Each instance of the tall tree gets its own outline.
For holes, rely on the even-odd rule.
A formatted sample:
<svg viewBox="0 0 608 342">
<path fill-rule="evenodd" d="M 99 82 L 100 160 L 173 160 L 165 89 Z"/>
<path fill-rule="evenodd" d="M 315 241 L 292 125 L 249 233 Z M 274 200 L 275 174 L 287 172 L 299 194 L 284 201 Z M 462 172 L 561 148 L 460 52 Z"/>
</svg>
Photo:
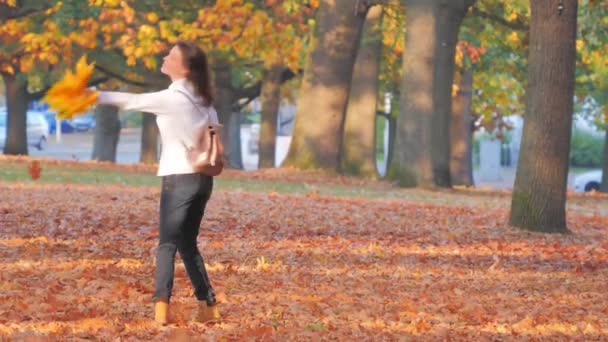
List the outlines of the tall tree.
<svg viewBox="0 0 608 342">
<path fill-rule="evenodd" d="M 278 114 L 280 103 L 280 95 L 281 75 L 283 71 L 283 64 L 277 63 L 267 68 L 263 71 L 263 75 L 261 93 L 261 105 L 262 109 L 261 118 L 261 125 L 259 147 L 259 157 L 258 168 L 271 168 L 275 166 L 275 156 L 277 128 Z"/>
<path fill-rule="evenodd" d="M 451 181 L 453 185 L 470 186 L 474 185 L 473 177 L 472 154 L 472 138 L 474 129 L 474 125 L 471 113 L 471 109 L 473 86 L 473 69 L 469 67 L 463 70 L 459 77 L 459 86 L 452 105 L 452 115 L 450 121 L 450 139 L 451 143 L 450 160 Z"/>
<path fill-rule="evenodd" d="M 318 19 L 305 68 L 302 85 L 300 90 L 292 140 L 284 165 L 300 168 L 318 168 L 338 170 L 342 143 L 344 119 L 355 59 L 367 10 L 367 6 L 354 6 L 364 2 L 348 0 L 321 0 L 318 12 Z"/>
<path fill-rule="evenodd" d="M 401 109 L 397 122 L 395 146 L 393 151 L 394 155 L 387 176 L 402 186 L 443 187 L 451 187 L 449 164 L 449 118 L 451 114 L 451 105 L 455 50 L 459 27 L 473 0 L 443 1 L 410 0 L 406 2 L 407 8 L 406 47 L 403 60 L 404 76 L 400 95 Z"/>
<path fill-rule="evenodd" d="M 10 154 L 28 154 L 28 150 L 26 134 L 26 113 L 29 101 L 41 98 L 43 94 L 43 89 L 48 86 L 48 81 L 52 76 L 60 57 L 66 61 L 70 61 L 72 57 L 73 43 L 70 34 L 61 29 L 56 19 L 62 15 L 63 4 L 49 1 L 23 1 L 0 3 L 0 18 L 3 22 L 0 26 L 0 74 L 5 84 L 7 103 L 7 138 L 3 153 Z"/>
<path fill-rule="evenodd" d="M 116 162 L 116 155 L 120 134 L 121 126 L 118 113 L 118 108 L 114 106 L 104 105 L 97 105 L 95 111 L 95 119 L 96 123 L 94 131 L 94 138 L 92 156 L 92 160 Z"/>
<path fill-rule="evenodd" d="M 568 160 L 572 122 L 574 89 L 574 75 L 576 58 L 577 0 L 533 0 L 531 4 L 531 23 L 527 97 L 521 150 L 512 197 L 510 223 L 515 226 L 530 230 L 545 232 L 567 232 L 565 207 L 566 199 Z"/>
<path fill-rule="evenodd" d="M 23 74 L 12 74 L 8 72 L 0 72 L 4 81 L 6 88 L 7 116 L 6 135 L 6 140 L 4 150 L 4 154 L 21 155 L 28 155 L 28 150 L 26 132 L 26 114 L 28 102 L 27 75 Z"/>
<path fill-rule="evenodd" d="M 382 6 L 374 6 L 368 12 L 364 26 L 362 40 L 355 62 L 345 121 L 343 150 L 341 162 L 341 170 L 346 173 L 373 178 L 377 177 L 376 154 L 376 114 L 378 105 L 379 89 L 379 75 L 382 47 L 382 18 L 383 10 Z"/>
</svg>

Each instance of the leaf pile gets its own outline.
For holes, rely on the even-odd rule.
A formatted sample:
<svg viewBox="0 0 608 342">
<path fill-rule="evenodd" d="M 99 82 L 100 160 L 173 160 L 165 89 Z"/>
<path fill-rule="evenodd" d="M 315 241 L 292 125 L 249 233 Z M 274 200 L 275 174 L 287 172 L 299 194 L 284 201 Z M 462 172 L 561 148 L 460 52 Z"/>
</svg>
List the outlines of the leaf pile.
<svg viewBox="0 0 608 342">
<path fill-rule="evenodd" d="M 89 80 L 94 70 L 94 63 L 87 64 L 85 55 L 78 60 L 74 74 L 71 70 L 67 70 L 63 78 L 51 87 L 43 99 L 49 104 L 50 108 L 56 110 L 58 119 L 68 120 L 79 114 L 84 113 L 88 108 L 96 103 L 98 93 L 87 88 Z"/>
<path fill-rule="evenodd" d="M 608 294 L 604 289 L 608 274 L 608 217 L 569 211 L 570 235 L 545 235 L 525 232 L 507 226 L 506 207 L 481 198 L 445 206 L 408 201 L 322 197 L 314 193 L 304 196 L 258 193 L 216 191 L 209 202 L 198 242 L 221 303 L 222 320 L 211 325 L 192 322 L 196 305 L 186 272 L 178 257 L 172 310 L 174 323 L 164 329 L 152 323 L 152 293 L 159 189 L 142 187 L 22 184 L 0 183 L 0 334 L 0 339 L 13 339 L 180 340 L 330 340 L 366 341 L 395 340 L 408 337 L 423 340 L 519 340 L 523 339 L 590 340 L 608 339 Z"/>
</svg>

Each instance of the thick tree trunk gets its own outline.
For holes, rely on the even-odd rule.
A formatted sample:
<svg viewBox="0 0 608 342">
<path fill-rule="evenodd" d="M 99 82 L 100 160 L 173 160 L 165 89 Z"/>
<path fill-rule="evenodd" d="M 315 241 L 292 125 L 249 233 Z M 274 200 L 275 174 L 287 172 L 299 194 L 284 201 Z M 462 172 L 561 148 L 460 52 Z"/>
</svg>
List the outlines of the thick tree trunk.
<svg viewBox="0 0 608 342">
<path fill-rule="evenodd" d="M 140 162 L 144 164 L 156 164 L 158 161 L 158 155 L 159 133 L 158 127 L 156 123 L 156 115 L 149 113 L 142 113 L 142 124 L 141 143 L 141 147 Z"/>
<path fill-rule="evenodd" d="M 261 118 L 261 125 L 259 145 L 259 157 L 258 168 L 271 168 L 275 166 L 275 156 L 278 113 L 281 99 L 280 95 L 281 81 L 281 77 L 284 67 L 280 64 L 276 64 L 264 71 L 261 93 L 261 105 L 262 109 Z"/>
<path fill-rule="evenodd" d="M 368 12 L 363 31 L 362 41 L 354 67 L 351 89 L 348 101 L 344 130 L 343 152 L 341 162 L 341 172 L 373 178 L 377 178 L 376 153 L 376 116 L 379 88 L 379 71 L 382 47 L 382 39 L 381 30 L 383 10 L 381 6 L 374 6 Z"/>
<path fill-rule="evenodd" d="M 451 155 L 450 166 L 452 185 L 467 186 L 473 186 L 472 153 L 472 117 L 471 112 L 473 77 L 473 69 L 467 68 L 462 73 L 458 93 L 454 99 L 450 124 Z"/>
<path fill-rule="evenodd" d="M 527 97 L 521 150 L 512 197 L 510 220 L 511 225 L 529 230 L 545 232 L 567 232 L 565 208 L 566 198 L 568 166 L 573 108 L 576 33 L 577 25 L 577 0 L 563 0 L 563 9 L 559 10 L 555 0 L 536 0 L 531 2 L 531 22 Z"/>
<path fill-rule="evenodd" d="M 7 112 L 6 139 L 4 149 L 4 154 L 17 155 L 28 155 L 26 127 L 26 120 L 28 100 L 27 86 L 27 82 L 24 75 L 12 75 L 5 73 L 1 73 L 5 84 L 6 90 Z"/>
<path fill-rule="evenodd" d="M 608 193 L 608 128 L 605 133 L 605 141 L 603 153 L 602 174 L 602 181 L 600 187 L 600 191 L 606 193 Z"/>
<path fill-rule="evenodd" d="M 231 75 L 231 67 L 228 60 L 220 59 L 214 62 L 214 67 L 216 95 L 216 108 L 220 123 L 224 125 L 222 132 L 222 140 L 225 149 L 224 156 L 228 163 L 227 167 L 239 169 L 243 168 L 241 151 L 240 128 L 240 115 L 234 112 L 232 107 L 235 100 L 234 90 L 232 86 Z"/>
<path fill-rule="evenodd" d="M 437 9 L 437 35 L 435 51 L 437 55 L 434 64 L 434 81 L 433 102 L 434 108 L 432 122 L 432 133 L 431 148 L 433 164 L 434 185 L 441 187 L 451 187 L 450 166 L 450 120 L 452 113 L 452 92 L 454 77 L 456 45 L 461 24 L 469 8 L 475 2 L 471 0 L 454 0 L 446 1 L 440 0 Z"/>
<path fill-rule="evenodd" d="M 300 168 L 320 168 L 332 170 L 338 170 L 340 163 L 340 154 L 342 147 L 344 119 L 354 64 L 366 13 L 368 11 L 355 11 L 355 0 L 321 0 L 318 12 L 317 25 L 311 45 L 311 50 L 307 60 L 300 92 L 294 126 L 293 136 L 284 165 Z"/>
<path fill-rule="evenodd" d="M 408 0 L 406 39 L 406 47 L 403 60 L 404 74 L 400 98 L 401 108 L 397 123 L 394 154 L 387 176 L 402 186 L 447 187 L 451 186 L 450 177 L 450 158 L 449 121 L 451 113 L 451 95 L 453 79 L 455 46 L 460 25 L 468 9 L 475 2 L 472 0 Z"/>
<path fill-rule="evenodd" d="M 97 105 L 95 112 L 95 117 L 96 123 L 94 131 L 94 140 L 92 156 L 92 160 L 116 162 L 117 147 L 120 134 L 121 126 L 118 114 L 118 108 L 114 106 L 102 105 Z"/>
<path fill-rule="evenodd" d="M 408 4 L 406 27 L 406 45 L 403 58 L 403 79 L 400 96 L 400 111 L 397 119 L 393 153 L 387 174 L 387 178 L 395 181 L 402 186 L 432 186 L 433 180 L 431 154 L 431 119 L 433 112 L 433 69 L 435 52 L 436 20 L 434 13 L 434 5 L 431 1 L 423 0 L 416 1 L 410 0 Z"/>
</svg>

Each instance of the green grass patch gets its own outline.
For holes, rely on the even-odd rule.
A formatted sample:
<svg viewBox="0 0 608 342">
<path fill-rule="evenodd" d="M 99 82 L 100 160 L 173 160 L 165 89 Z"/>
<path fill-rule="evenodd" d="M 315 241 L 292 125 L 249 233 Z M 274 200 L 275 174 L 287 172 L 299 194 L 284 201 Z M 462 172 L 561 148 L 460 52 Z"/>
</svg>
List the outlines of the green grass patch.
<svg viewBox="0 0 608 342">
<path fill-rule="evenodd" d="M 4 160 L 0 164 L 0 181 L 14 183 L 69 184 L 143 186 L 160 187 L 161 178 L 155 175 L 155 171 L 130 170 L 127 165 L 124 170 L 111 164 L 65 163 L 41 160 L 40 165 L 42 170 L 39 179 L 33 180 L 28 172 L 29 162 Z M 243 172 L 242 177 L 226 176 L 215 177 L 215 190 L 293 194 L 299 195 L 312 194 L 323 196 L 346 197 L 381 198 L 396 198 L 436 202 L 446 202 L 451 200 L 443 197 L 441 193 L 408 189 L 390 188 L 374 186 L 348 185 L 317 183 L 312 184 L 302 181 L 288 181 L 264 180 L 248 178 L 248 172 Z"/>
<path fill-rule="evenodd" d="M 160 186 L 161 179 L 152 172 L 142 172 L 115 170 L 101 165 L 98 169 L 88 164 L 79 165 L 75 164 L 46 163 L 42 161 L 40 165 L 42 170 L 39 179 L 33 180 L 28 172 L 28 163 L 9 162 L 3 161 L 0 165 L 0 181 L 13 182 L 55 184 L 81 184 L 104 185 L 143 186 Z M 216 177 L 215 182 L 216 188 L 220 190 L 262 192 L 271 192 L 295 194 L 306 194 L 314 192 L 320 195 L 345 196 L 384 197 L 387 192 L 364 187 L 318 184 L 309 184 L 301 182 L 290 182 L 247 179 L 245 172 L 241 180 L 237 178 Z"/>
</svg>

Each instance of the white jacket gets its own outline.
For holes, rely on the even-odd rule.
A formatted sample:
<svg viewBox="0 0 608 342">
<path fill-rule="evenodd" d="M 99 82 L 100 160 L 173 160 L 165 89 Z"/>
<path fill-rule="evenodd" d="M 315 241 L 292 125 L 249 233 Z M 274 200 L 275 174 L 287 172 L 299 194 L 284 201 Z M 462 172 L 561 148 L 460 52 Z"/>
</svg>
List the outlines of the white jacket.
<svg viewBox="0 0 608 342">
<path fill-rule="evenodd" d="M 146 112 L 155 114 L 162 142 L 161 155 L 157 175 L 162 176 L 174 174 L 182 174 L 195 173 L 186 156 L 186 146 L 193 146 L 193 134 L 195 127 L 212 122 L 217 123 L 217 113 L 212 106 L 205 107 L 201 98 L 196 95 L 192 84 L 185 79 L 173 81 L 168 89 L 158 92 L 138 94 L 115 92 L 100 91 L 97 102 L 106 105 L 113 105 L 125 110 Z M 190 95 L 190 99 L 184 94 L 178 91 L 186 92 Z M 196 107 L 192 102 L 196 102 Z"/>
</svg>

